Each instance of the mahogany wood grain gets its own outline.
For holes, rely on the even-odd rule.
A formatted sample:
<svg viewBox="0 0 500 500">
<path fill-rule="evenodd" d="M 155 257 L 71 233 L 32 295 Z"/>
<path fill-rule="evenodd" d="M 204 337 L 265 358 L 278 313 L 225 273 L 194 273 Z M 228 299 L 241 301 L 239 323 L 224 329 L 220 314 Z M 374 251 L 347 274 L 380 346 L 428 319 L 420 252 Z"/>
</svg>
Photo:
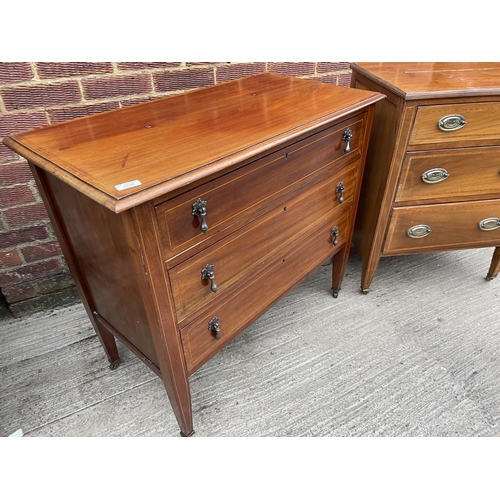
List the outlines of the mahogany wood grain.
<svg viewBox="0 0 500 500">
<path fill-rule="evenodd" d="M 468 148 L 448 150 L 447 151 L 437 150 L 408 154 L 403 164 L 399 187 L 396 194 L 394 205 L 437 203 L 500 198 L 500 146 L 490 148 Z M 443 181 L 431 184 L 422 181 L 422 175 L 430 170 L 438 168 L 446 170 L 448 176 Z"/>
<path fill-rule="evenodd" d="M 183 436 L 193 434 L 189 376 L 327 259 L 332 259 L 332 289 L 338 294 L 348 258 L 375 103 L 385 97 L 380 93 L 343 88 L 281 75 L 263 74 L 184 94 L 13 135 L 3 142 L 31 161 L 37 182 L 89 317 L 111 361 L 118 360 L 115 336 L 161 377 Z M 198 218 L 192 215 L 192 204 L 199 198 L 207 199 L 208 232 L 201 232 Z M 216 264 L 215 281 L 221 290 L 207 293 L 209 281 L 201 279 L 201 269 L 207 264 Z M 207 323 L 220 313 L 223 337 L 215 342 Z M 115 185 L 137 179 L 140 184 L 117 191 Z M 344 182 L 343 202 L 336 188 Z M 338 236 L 331 235 L 336 225 Z"/>
<path fill-rule="evenodd" d="M 77 119 L 31 131 L 13 134 L 5 140 L 8 146 L 97 201 L 117 212 L 122 211 L 254 157 L 260 153 L 350 114 L 359 107 L 360 100 L 367 105 L 377 101 L 380 97 L 369 92 L 365 94 L 341 87 L 270 73 L 264 73 L 208 88 L 171 97 Z M 142 184 L 122 191 L 117 190 L 115 186 L 137 180 Z"/>
<path fill-rule="evenodd" d="M 182 329 L 181 334 L 186 353 L 186 360 L 189 373 L 193 373 L 196 369 L 227 345 L 234 337 L 255 320 L 257 311 L 266 311 L 287 293 L 290 283 L 298 283 L 340 249 L 346 246 L 350 212 L 344 210 L 339 217 L 332 220 L 331 224 L 314 233 L 310 232 L 302 236 L 296 245 L 283 249 L 267 262 L 260 273 L 246 282 L 244 287 L 237 290 L 232 294 L 219 301 L 209 309 L 205 308 L 199 318 Z M 214 315 L 220 317 L 221 339 L 216 339 L 213 332 L 209 331 L 207 325 Z M 338 225 L 339 229 L 338 245 L 334 246 L 330 230 L 332 225 Z"/>
<path fill-rule="evenodd" d="M 479 228 L 479 223 L 483 220 L 494 217 L 500 219 L 500 201 L 496 200 L 482 201 L 401 207 L 395 208 L 392 213 L 385 244 L 384 255 L 418 253 L 425 251 L 454 250 L 461 248 L 471 248 L 500 245 L 500 228 L 486 231 Z M 418 224 L 424 224 L 431 227 L 432 231 L 428 236 L 421 238 L 411 238 L 406 233 L 408 229 Z"/>
<path fill-rule="evenodd" d="M 149 325 L 135 275 L 135 267 L 132 261 L 136 257 L 131 253 L 125 233 L 121 215 L 110 211 L 51 175 L 46 174 L 47 184 L 50 192 L 57 193 L 56 203 L 58 214 L 71 245 L 72 251 L 78 265 L 80 274 L 95 310 L 105 321 L 118 331 L 146 357 L 158 367 L 158 360 L 149 329 Z"/>
<path fill-rule="evenodd" d="M 408 149 L 440 149 L 456 147 L 488 146 L 497 144 L 500 133 L 500 102 L 488 102 L 474 103 L 456 103 L 444 105 L 420 106 L 417 112 L 408 145 Z M 436 126 L 441 118 L 457 114 L 463 116 L 466 122 L 464 126 L 456 130 L 442 131 Z"/>
<path fill-rule="evenodd" d="M 488 271 L 487 278 L 488 280 L 497 277 L 500 271 L 500 246 L 498 246 L 495 250 L 492 259 L 490 267 Z"/>
<path fill-rule="evenodd" d="M 477 216 L 475 205 L 490 199 L 494 206 L 499 197 L 499 182 L 498 167 L 494 166 L 500 144 L 500 63 L 354 63 L 352 67 L 351 87 L 385 93 L 387 99 L 377 104 L 353 240 L 361 255 L 363 263 L 361 285 L 363 291 L 368 292 L 382 256 L 485 246 L 496 246 L 496 236 L 481 234 L 476 222 L 476 230 L 465 230 L 460 238 L 460 227 L 470 223 L 467 207 Z M 423 214 L 434 224 L 432 234 L 420 240 L 406 237 L 407 228 L 424 223 Z M 466 121 L 465 126 L 452 131 L 441 131 L 438 127 L 438 119 L 454 114 L 463 114 Z M 450 175 L 445 181 L 432 185 L 423 183 L 420 176 L 426 171 L 434 168 L 446 169 Z M 444 215 L 447 210 L 455 216 L 454 220 Z M 497 217 L 495 208 L 489 217 Z"/>
<path fill-rule="evenodd" d="M 392 94 L 407 101 L 422 99 L 434 99 L 467 97 L 471 96 L 475 97 L 496 95 L 500 95 L 500 62 L 494 62 L 409 62 L 368 62 L 366 63 L 354 63 L 350 65 L 357 75 L 362 75 L 377 84 L 387 89 Z"/>
<path fill-rule="evenodd" d="M 361 141 L 364 135 L 366 112 L 298 142 L 275 153 L 267 156 L 163 203 L 156 206 L 160 232 L 166 259 L 181 253 L 191 247 L 214 243 L 212 239 L 216 233 L 242 219 L 257 208 L 262 209 L 278 197 L 287 193 L 309 179 L 322 173 L 326 169 L 341 168 L 360 157 Z M 192 215 L 192 205 L 199 198 L 207 202 L 207 213 L 208 233 L 201 233 L 199 219 Z M 353 135 L 350 154 L 345 154 L 343 148 L 343 134 L 348 127 Z M 238 198 L 233 194 L 238 192 Z"/>
<path fill-rule="evenodd" d="M 68 233 L 67 232 L 56 202 L 57 196 L 51 189 L 50 184 L 50 175 L 45 172 L 30 162 L 30 168 L 47 212 L 54 232 L 58 240 L 67 265 L 73 278 L 75 285 L 90 321 L 105 352 L 109 363 L 113 364 L 119 361 L 119 354 L 114 336 L 108 331 L 100 326 L 96 320 L 94 313 L 96 308 L 84 278 L 76 256 Z"/>
<path fill-rule="evenodd" d="M 319 223 L 337 217 L 338 213 L 349 208 L 353 197 L 359 163 L 354 163 L 334 176 L 320 177 L 313 186 L 305 185 L 298 193 L 294 192 L 266 213 L 245 227 L 222 240 L 218 245 L 213 245 L 169 271 L 169 276 L 171 283 L 179 321 L 183 320 L 195 311 L 199 306 L 230 290 L 231 286 L 240 279 L 248 279 L 262 263 L 282 248 L 290 245 L 293 241 Z M 211 283 L 201 278 L 201 272 L 207 264 L 213 265 L 215 270 L 215 279 L 218 289 L 216 293 L 211 291 Z M 340 203 L 336 188 L 340 182 L 345 182 L 344 203 Z"/>
<path fill-rule="evenodd" d="M 132 213 L 139 247 L 141 251 L 144 269 L 143 281 L 147 280 L 150 293 L 150 322 L 151 334 L 159 361 L 161 376 L 173 410 L 183 435 L 188 436 L 193 433 L 193 422 L 190 389 L 184 354 L 178 332 L 170 286 L 167 282 L 163 270 L 158 231 L 155 221 L 154 207 L 152 203 L 144 203 L 134 209 Z"/>
</svg>

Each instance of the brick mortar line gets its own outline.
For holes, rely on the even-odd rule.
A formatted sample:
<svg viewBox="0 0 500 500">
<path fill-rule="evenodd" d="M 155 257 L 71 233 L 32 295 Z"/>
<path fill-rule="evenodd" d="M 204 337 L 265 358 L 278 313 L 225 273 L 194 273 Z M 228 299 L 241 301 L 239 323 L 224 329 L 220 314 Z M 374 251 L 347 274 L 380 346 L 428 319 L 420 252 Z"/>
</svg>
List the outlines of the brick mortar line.
<svg viewBox="0 0 500 500">
<path fill-rule="evenodd" d="M 17 208 L 21 208 L 30 206 L 41 205 L 45 206 L 42 201 L 41 198 L 36 197 L 34 202 L 32 201 L 24 203 L 20 203 L 15 205 L 5 206 L 1 208 L 2 212 L 2 216 L 4 212 L 4 211 Z M 31 182 L 32 181 L 28 181 L 24 183 L 23 184 L 19 183 L 15 185 L 10 185 L 7 187 L 11 187 L 19 185 L 25 185 Z M 43 219 L 44 221 L 50 219 L 46 218 L 48 219 Z M 0 188 L 2 187 L 1 185 Z"/>
<path fill-rule="evenodd" d="M 16 264 L 12 266 L 3 267 L 0 269 L 0 273 L 10 271 L 29 265 L 33 265 L 38 263 L 47 261 L 51 259 L 55 259 L 59 260 L 62 268 L 66 270 L 67 266 L 63 256 L 61 253 L 55 254 L 51 256 L 45 257 L 33 261 L 27 262 L 22 251 L 22 250 L 34 244 L 41 244 L 57 242 L 57 240 L 52 238 L 46 238 L 42 240 L 37 240 L 23 243 L 0 249 L 3 252 L 17 251 L 18 254 L 21 260 L 21 264 Z"/>
<path fill-rule="evenodd" d="M 103 78 L 111 78 L 114 76 L 127 76 L 142 75 L 147 73 L 152 76 L 163 73 L 172 73 L 176 71 L 188 71 L 192 68 L 197 69 L 208 69 L 212 68 L 215 72 L 219 68 L 236 66 L 242 64 L 253 64 L 252 61 L 247 63 L 231 63 L 227 64 L 223 63 L 217 64 L 187 66 L 183 68 L 179 67 L 169 68 L 148 68 L 133 70 L 117 70 L 107 73 L 97 73 L 86 75 L 77 75 L 56 77 L 44 78 L 40 78 L 36 73 L 32 79 L 13 83 L 0 83 L 0 90 L 4 89 L 13 88 L 34 86 L 42 84 L 50 84 L 63 83 L 73 81 L 81 82 L 87 79 L 89 80 Z M 327 76 L 345 73 L 350 73 L 350 69 L 343 69 L 324 72 L 319 72 L 317 66 L 316 62 L 314 72 L 299 76 L 304 77 L 308 77 Z M 270 72 L 269 63 L 265 62 L 265 71 Z"/>
<path fill-rule="evenodd" d="M 84 75 L 77 75 L 42 78 L 36 73 L 32 79 L 16 82 L 0 83 L 0 89 L 20 87 L 21 86 L 33 86 L 42 84 L 61 83 L 72 81 L 79 81 L 87 79 L 108 78 L 115 76 L 128 76 L 141 75 L 147 73 L 151 75 L 182 70 L 187 71 L 191 68 L 204 68 L 208 69 L 213 67 L 232 66 L 221 62 L 219 66 L 217 64 L 186 66 L 183 69 L 182 66 L 167 68 L 161 67 L 153 68 L 131 69 L 118 69 L 117 63 L 112 63 L 114 69 L 110 72 L 102 73 L 95 73 Z M 31 63 L 32 67 L 37 63 Z"/>
</svg>

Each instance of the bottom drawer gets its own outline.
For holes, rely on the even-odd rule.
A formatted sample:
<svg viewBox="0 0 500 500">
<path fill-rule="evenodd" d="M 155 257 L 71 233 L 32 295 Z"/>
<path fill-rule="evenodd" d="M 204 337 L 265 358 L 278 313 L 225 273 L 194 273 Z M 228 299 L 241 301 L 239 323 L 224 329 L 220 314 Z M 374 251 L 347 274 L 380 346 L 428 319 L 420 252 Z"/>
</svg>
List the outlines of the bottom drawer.
<svg viewBox="0 0 500 500">
<path fill-rule="evenodd" d="M 500 201 L 479 201 L 477 202 L 451 203 L 436 205 L 427 205 L 415 207 L 402 207 L 393 209 L 383 253 L 387 255 L 401 253 L 416 253 L 424 251 L 434 251 L 500 245 Z"/>
<path fill-rule="evenodd" d="M 350 210 L 345 210 L 339 220 L 330 227 L 326 226 L 313 234 L 309 233 L 282 251 L 257 274 L 246 286 L 222 301 L 216 302 L 196 320 L 181 330 L 181 334 L 187 367 L 190 375 L 236 337 L 239 333 L 262 314 L 311 272 L 324 262 L 346 243 L 346 237 L 349 231 Z M 215 328 L 209 329 L 209 324 L 214 318 L 218 318 L 219 331 L 216 338 Z M 333 245 L 332 230 L 334 226 L 338 227 L 337 245 Z"/>
</svg>

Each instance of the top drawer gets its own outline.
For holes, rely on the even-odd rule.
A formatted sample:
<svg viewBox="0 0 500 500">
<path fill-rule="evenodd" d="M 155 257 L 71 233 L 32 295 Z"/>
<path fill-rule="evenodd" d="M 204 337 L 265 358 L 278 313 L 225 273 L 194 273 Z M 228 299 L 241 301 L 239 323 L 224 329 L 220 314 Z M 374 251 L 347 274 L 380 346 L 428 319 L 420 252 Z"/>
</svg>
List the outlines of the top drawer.
<svg viewBox="0 0 500 500">
<path fill-rule="evenodd" d="M 435 148 L 462 147 L 500 144 L 500 102 L 486 102 L 482 103 L 458 104 L 431 106 L 419 106 L 409 143 L 410 149 Z"/>
<path fill-rule="evenodd" d="M 345 157 L 348 162 L 360 156 L 360 148 L 363 142 L 366 114 L 363 113 L 265 157 L 244 166 L 230 173 L 156 206 L 156 210 L 164 256 L 167 260 L 191 247 L 205 241 L 243 217 L 271 203 L 278 198 L 285 195 L 313 176 L 319 174 L 334 161 Z M 205 221 L 208 228 L 204 233 L 201 229 L 200 217 L 193 216 L 193 205 L 198 199 L 205 202 L 206 212 Z M 346 152 L 346 142 L 343 135 L 348 128 L 351 132 L 350 151 Z M 345 165 L 343 161 L 338 166 Z"/>
</svg>

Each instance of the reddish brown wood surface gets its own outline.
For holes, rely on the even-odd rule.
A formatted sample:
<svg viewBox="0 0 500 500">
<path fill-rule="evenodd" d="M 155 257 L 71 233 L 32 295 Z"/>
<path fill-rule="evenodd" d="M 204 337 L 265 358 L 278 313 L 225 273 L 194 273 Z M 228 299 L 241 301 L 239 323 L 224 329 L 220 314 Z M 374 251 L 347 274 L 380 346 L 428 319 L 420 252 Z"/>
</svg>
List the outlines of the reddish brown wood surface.
<svg viewBox="0 0 500 500">
<path fill-rule="evenodd" d="M 15 135 L 5 143 L 34 162 L 33 169 L 46 181 L 39 184 L 44 200 L 48 204 L 85 305 L 110 360 L 118 358 L 114 336 L 119 339 L 161 377 L 182 432 L 187 435 L 194 429 L 188 376 L 328 258 L 333 258 L 332 287 L 338 293 L 345 270 L 375 102 L 384 98 L 381 94 L 344 88 L 278 75 L 264 74 L 210 88 Z M 198 219 L 192 215 L 192 205 L 199 196 L 208 199 L 208 232 L 201 232 Z M 220 286 L 220 293 L 207 292 L 209 281 L 201 279 L 201 271 L 206 264 L 216 264 L 215 282 Z M 214 343 L 207 322 L 220 312 L 223 325 L 222 338 Z M 114 184 L 136 179 L 141 181 L 141 185 L 122 192 L 114 190 Z M 344 182 L 343 202 L 336 188 Z M 343 137 L 348 127 L 352 133 L 351 141 Z M 337 225 L 338 235 L 334 238 L 331 230 Z"/>
<path fill-rule="evenodd" d="M 408 154 L 403 166 L 398 189 L 395 200 L 395 205 L 412 204 L 425 204 L 431 202 L 440 203 L 450 201 L 461 201 L 500 198 L 500 146 L 490 148 L 469 148 L 431 151 Z M 426 183 L 422 179 L 422 175 L 432 169 L 440 169 L 445 170 L 448 176 L 440 182 L 433 184 Z"/>
<path fill-rule="evenodd" d="M 354 163 L 337 174 L 320 178 L 313 186 L 307 185 L 299 192 L 286 198 L 263 216 L 258 218 L 247 226 L 227 237 L 217 245 L 213 245 L 169 271 L 179 321 L 183 320 L 197 309 L 202 304 L 209 302 L 230 289 L 235 282 L 241 279 L 245 280 L 254 273 L 257 267 L 261 265 L 276 252 L 289 245 L 296 239 L 313 227 L 323 223 L 350 207 L 357 180 L 358 163 Z M 215 266 L 215 279 L 218 289 L 216 293 L 212 292 L 209 280 L 201 280 L 201 272 L 207 263 Z M 344 182 L 345 187 L 343 203 L 339 203 L 336 188 L 339 182 Z"/>
<path fill-rule="evenodd" d="M 211 308 L 203 312 L 197 321 L 191 323 L 182 330 L 182 338 L 186 355 L 186 360 L 189 372 L 193 372 L 231 341 L 235 336 L 288 292 L 289 289 L 298 283 L 306 276 L 346 244 L 346 236 L 349 232 L 349 211 L 341 211 L 339 217 L 330 219 L 330 225 L 326 225 L 318 231 L 306 234 L 294 245 L 281 250 L 274 258 L 268 261 L 259 275 L 249 279 L 245 286 Z M 211 332 L 207 330 L 207 325 L 214 315 L 220 317 L 221 337 L 218 341 Z M 338 247 L 333 246 L 330 230 L 332 225 L 339 225 Z"/>
<path fill-rule="evenodd" d="M 338 159 L 337 168 L 359 158 L 366 125 L 366 113 L 363 113 L 278 151 L 232 172 L 160 204 L 156 208 L 165 255 L 167 259 L 196 245 L 201 247 L 206 243 L 214 244 L 212 240 L 221 231 L 256 210 L 265 208 L 270 203 L 319 173 Z M 209 231 L 205 234 L 201 232 L 199 219 L 192 216 L 192 205 L 199 197 L 206 202 Z M 344 151 L 345 144 L 341 138 L 348 127 L 352 132 L 351 151 L 347 155 Z"/>
<path fill-rule="evenodd" d="M 497 144 L 500 136 L 500 102 L 483 102 L 473 103 L 455 103 L 443 105 L 427 106 L 419 106 L 409 141 L 408 149 L 440 149 L 454 147 L 488 146 Z M 457 114 L 464 117 L 466 124 L 457 130 L 445 131 L 440 130 L 437 126 L 439 120 L 444 117 Z"/>
<path fill-rule="evenodd" d="M 114 211 L 119 212 L 245 160 L 301 134 L 346 115 L 359 107 L 379 100 L 380 96 L 326 84 L 269 73 L 264 73 L 212 87 L 46 127 L 32 131 L 14 134 L 5 140 L 7 145 L 35 163 Z M 115 186 L 138 180 L 140 185 L 119 192 Z"/>
<path fill-rule="evenodd" d="M 392 254 L 415 253 L 423 251 L 435 251 L 500 245 L 500 228 L 494 230 L 484 231 L 479 228 L 479 224 L 483 219 L 494 218 L 500 219 L 500 201 L 479 201 L 475 202 L 452 203 L 404 207 L 398 207 L 393 210 L 384 248 L 384 254 L 388 255 Z M 406 233 L 408 229 L 419 224 L 426 224 L 433 230 L 428 236 L 416 239 L 409 237 Z"/>
<path fill-rule="evenodd" d="M 361 75 L 366 76 L 375 83 L 384 87 L 390 92 L 406 100 L 423 99 L 431 99 L 466 96 L 500 95 L 500 63 L 466 62 L 415 62 L 409 63 L 387 62 L 352 63 L 352 68 Z"/>
<path fill-rule="evenodd" d="M 387 99 L 377 104 L 372 137 L 367 159 L 354 237 L 354 242 L 360 252 L 363 262 L 361 288 L 367 292 L 376 272 L 381 256 L 497 245 L 498 239 L 494 234 L 484 235 L 477 227 L 460 232 L 460 228 L 472 223 L 471 214 L 478 217 L 476 202 L 498 199 L 500 174 L 495 166 L 500 137 L 500 63 L 354 63 L 353 68 L 352 86 L 359 89 L 383 92 Z M 451 175 L 445 182 L 434 185 L 424 185 L 420 176 L 430 168 L 445 168 Z M 406 230 L 414 225 L 427 223 L 421 218 L 424 214 L 434 227 L 432 234 L 422 240 L 406 237 Z M 438 127 L 438 119 L 455 114 L 464 115 L 466 125 L 456 130 L 443 132 Z M 488 217 L 498 217 L 496 207 Z M 446 216 L 446 211 L 455 215 L 454 220 Z"/>
</svg>

